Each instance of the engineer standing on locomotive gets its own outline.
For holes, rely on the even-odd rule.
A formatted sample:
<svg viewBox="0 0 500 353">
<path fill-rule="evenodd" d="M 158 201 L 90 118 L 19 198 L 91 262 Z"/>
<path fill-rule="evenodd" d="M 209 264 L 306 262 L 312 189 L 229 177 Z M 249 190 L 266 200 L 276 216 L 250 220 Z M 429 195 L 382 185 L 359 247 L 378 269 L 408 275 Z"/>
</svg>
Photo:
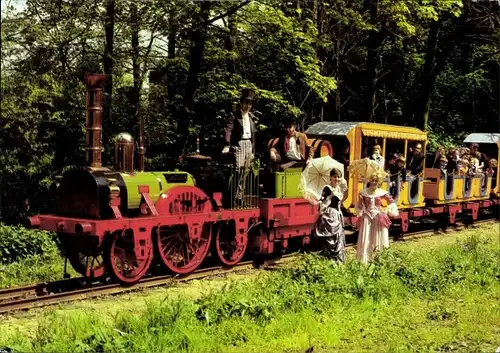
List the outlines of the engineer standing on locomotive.
<svg viewBox="0 0 500 353">
<path fill-rule="evenodd" d="M 255 148 L 255 116 L 250 111 L 255 101 L 255 92 L 250 89 L 243 89 L 240 99 L 240 102 L 234 111 L 230 114 L 227 125 L 225 129 L 225 137 L 226 145 L 221 152 L 224 154 L 233 152 L 235 156 L 235 166 L 240 172 L 249 167 L 254 158 Z M 238 188 L 236 196 L 237 202 L 242 202 L 243 192 L 243 178 L 239 177 Z"/>
</svg>

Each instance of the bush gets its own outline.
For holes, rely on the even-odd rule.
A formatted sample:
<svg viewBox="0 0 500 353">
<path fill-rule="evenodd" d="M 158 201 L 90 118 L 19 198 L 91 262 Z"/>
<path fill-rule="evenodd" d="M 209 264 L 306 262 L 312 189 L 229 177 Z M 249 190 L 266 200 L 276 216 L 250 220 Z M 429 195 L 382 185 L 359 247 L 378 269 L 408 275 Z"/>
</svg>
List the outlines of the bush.
<svg viewBox="0 0 500 353">
<path fill-rule="evenodd" d="M 39 255 L 54 254 L 57 250 L 57 245 L 55 235 L 52 233 L 44 231 L 27 229 L 19 226 L 9 226 L 0 224 L 0 263 L 8 264 L 33 255 Z"/>
</svg>

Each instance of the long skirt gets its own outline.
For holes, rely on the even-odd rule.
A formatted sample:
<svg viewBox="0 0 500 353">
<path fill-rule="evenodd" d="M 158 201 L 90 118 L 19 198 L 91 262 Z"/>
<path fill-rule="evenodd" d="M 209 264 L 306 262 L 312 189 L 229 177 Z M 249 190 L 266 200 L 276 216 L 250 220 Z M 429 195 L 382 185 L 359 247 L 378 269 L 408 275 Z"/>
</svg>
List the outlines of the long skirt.
<svg viewBox="0 0 500 353">
<path fill-rule="evenodd" d="M 387 222 L 385 214 L 380 213 L 372 219 L 364 213 L 359 220 L 358 226 L 359 234 L 358 232 L 357 251 L 357 259 L 364 263 L 370 261 L 373 252 L 385 248 L 389 248 L 389 242 Z"/>
<path fill-rule="evenodd" d="M 317 221 L 315 227 L 315 235 L 322 249 L 325 256 L 336 261 L 344 263 L 345 261 L 345 235 L 343 225 L 343 216 L 341 212 L 334 208 L 328 207 L 321 215 Z"/>
</svg>

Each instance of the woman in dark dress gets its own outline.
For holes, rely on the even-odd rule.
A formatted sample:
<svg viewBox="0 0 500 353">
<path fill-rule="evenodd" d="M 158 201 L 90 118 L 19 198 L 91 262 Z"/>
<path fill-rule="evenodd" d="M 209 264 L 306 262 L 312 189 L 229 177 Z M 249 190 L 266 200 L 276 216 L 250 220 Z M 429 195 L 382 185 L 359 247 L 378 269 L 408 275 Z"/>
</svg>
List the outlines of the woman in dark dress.
<svg viewBox="0 0 500 353">
<path fill-rule="evenodd" d="M 326 185 L 323 189 L 320 200 L 320 216 L 315 225 L 315 235 L 322 247 L 324 254 L 328 257 L 339 262 L 345 263 L 345 240 L 343 215 L 341 211 L 341 204 L 345 199 L 347 188 L 347 182 L 342 178 L 342 174 L 340 170 L 334 168 L 330 173 L 330 185 Z"/>
</svg>

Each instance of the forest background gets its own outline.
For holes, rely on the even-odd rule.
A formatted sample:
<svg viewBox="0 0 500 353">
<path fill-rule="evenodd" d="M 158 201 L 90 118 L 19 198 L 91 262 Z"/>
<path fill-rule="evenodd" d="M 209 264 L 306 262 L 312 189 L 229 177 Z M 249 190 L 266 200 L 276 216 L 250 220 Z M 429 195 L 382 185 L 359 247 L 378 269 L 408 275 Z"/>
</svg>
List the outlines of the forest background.
<svg viewBox="0 0 500 353">
<path fill-rule="evenodd" d="M 27 0 L 21 8 L 15 8 L 14 1 L 2 0 L 1 66 L 0 171 L 1 219 L 9 223 L 17 222 L 28 212 L 47 211 L 51 206 L 50 184 L 66 167 L 84 163 L 85 86 L 82 81 L 85 72 L 111 74 L 105 86 L 103 126 L 104 163 L 111 163 L 113 153 L 112 136 L 125 130 L 137 137 L 139 116 L 145 119 L 146 169 L 164 170 L 173 166 L 177 156 L 195 150 L 197 136 L 201 139 L 201 154 L 218 154 L 223 146 L 223 131 L 228 113 L 238 101 L 241 88 L 252 88 L 259 92 L 255 112 L 259 120 L 259 151 L 263 152 L 268 138 L 276 135 L 283 117 L 291 116 L 297 119 L 300 130 L 317 121 L 366 121 L 419 127 L 429 132 L 430 146 L 458 144 L 470 132 L 498 132 L 500 92 L 500 0 L 309 0 L 199 1 L 175 0 Z"/>
</svg>

